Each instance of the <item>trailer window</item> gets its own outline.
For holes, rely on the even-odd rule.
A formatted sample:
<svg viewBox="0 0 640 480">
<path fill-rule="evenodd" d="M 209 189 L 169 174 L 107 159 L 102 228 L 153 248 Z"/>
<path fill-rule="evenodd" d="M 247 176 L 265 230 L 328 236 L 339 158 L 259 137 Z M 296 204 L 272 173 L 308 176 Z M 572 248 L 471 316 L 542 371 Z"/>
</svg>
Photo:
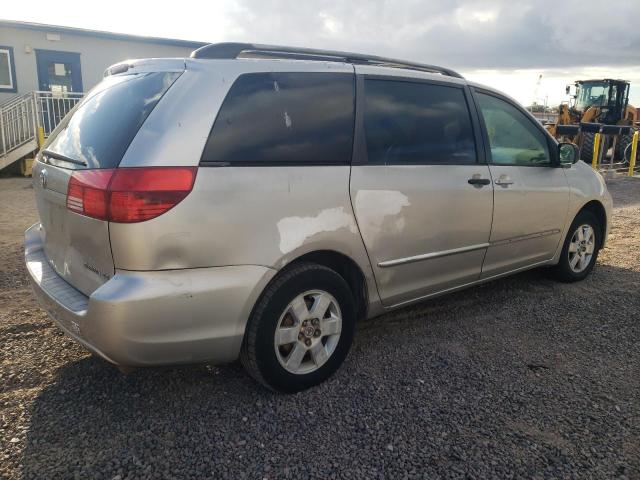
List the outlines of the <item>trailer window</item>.
<svg viewBox="0 0 640 480">
<path fill-rule="evenodd" d="M 13 49 L 9 47 L 0 46 L 0 92 L 16 92 L 15 73 L 15 68 L 13 56 Z"/>
</svg>

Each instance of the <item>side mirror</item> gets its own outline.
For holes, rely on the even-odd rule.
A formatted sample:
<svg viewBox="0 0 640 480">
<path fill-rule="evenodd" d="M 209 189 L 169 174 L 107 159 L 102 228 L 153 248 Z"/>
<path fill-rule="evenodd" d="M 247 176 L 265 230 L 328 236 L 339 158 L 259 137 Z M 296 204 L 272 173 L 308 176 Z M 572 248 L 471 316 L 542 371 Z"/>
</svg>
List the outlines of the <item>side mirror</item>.
<svg viewBox="0 0 640 480">
<path fill-rule="evenodd" d="M 566 94 L 569 95 L 570 93 L 570 85 L 566 85 Z"/>
<path fill-rule="evenodd" d="M 579 159 L 579 150 L 576 144 L 567 142 L 563 142 L 558 144 L 558 152 L 559 166 L 564 167 L 568 167 L 576 163 Z"/>
</svg>

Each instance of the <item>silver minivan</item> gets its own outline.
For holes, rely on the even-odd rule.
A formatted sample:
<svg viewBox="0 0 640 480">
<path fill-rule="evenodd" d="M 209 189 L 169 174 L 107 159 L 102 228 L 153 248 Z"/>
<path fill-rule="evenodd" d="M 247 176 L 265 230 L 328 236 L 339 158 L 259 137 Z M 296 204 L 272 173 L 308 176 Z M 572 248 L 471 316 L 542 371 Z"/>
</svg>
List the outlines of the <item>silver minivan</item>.
<svg viewBox="0 0 640 480">
<path fill-rule="evenodd" d="M 429 298 L 534 267 L 547 266 L 560 281 L 580 281 L 590 273 L 610 227 L 611 199 L 602 177 L 579 159 L 574 144 L 558 144 L 527 111 L 502 93 L 467 81 L 451 69 L 359 54 L 247 44 L 224 44 L 204 46 L 187 59 L 130 60 L 110 67 L 100 82 L 52 133 L 34 165 L 33 176 L 40 221 L 25 232 L 25 262 L 38 300 L 65 332 L 98 356 L 124 367 L 241 360 L 250 374 L 271 389 L 293 392 L 315 385 L 330 376 L 343 362 L 352 342 L 356 319 L 371 317 Z"/>
</svg>

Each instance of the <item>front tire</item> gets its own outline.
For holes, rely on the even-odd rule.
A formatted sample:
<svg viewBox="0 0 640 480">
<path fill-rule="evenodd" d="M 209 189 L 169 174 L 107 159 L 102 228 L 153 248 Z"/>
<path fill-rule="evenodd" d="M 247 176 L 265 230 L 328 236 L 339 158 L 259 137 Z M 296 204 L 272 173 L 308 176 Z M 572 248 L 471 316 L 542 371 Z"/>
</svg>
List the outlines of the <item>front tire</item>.
<svg viewBox="0 0 640 480">
<path fill-rule="evenodd" d="M 595 134 L 587 132 L 584 132 L 580 149 L 580 159 L 589 164 L 591 164 L 593 159 L 593 153 L 595 137 Z"/>
<path fill-rule="evenodd" d="M 352 292 L 344 278 L 334 271 L 324 266 L 311 263 L 301 263 L 281 273 L 266 289 L 254 309 L 247 325 L 240 356 L 242 364 L 252 377 L 270 389 L 283 392 L 296 392 L 321 383 L 335 372 L 346 358 L 352 342 L 355 328 L 356 310 Z"/>
<path fill-rule="evenodd" d="M 560 281 L 569 283 L 582 280 L 587 277 L 593 268 L 596 262 L 602 240 L 602 228 L 599 221 L 593 213 L 585 210 L 580 212 L 574 220 L 569 230 L 563 246 L 559 262 L 554 268 L 554 276 Z"/>
</svg>

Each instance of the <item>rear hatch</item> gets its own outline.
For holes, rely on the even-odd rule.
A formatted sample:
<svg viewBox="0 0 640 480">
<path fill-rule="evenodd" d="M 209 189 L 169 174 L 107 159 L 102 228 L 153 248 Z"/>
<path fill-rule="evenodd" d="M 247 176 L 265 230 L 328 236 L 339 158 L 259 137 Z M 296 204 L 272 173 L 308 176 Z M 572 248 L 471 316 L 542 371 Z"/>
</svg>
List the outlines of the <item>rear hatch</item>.
<svg viewBox="0 0 640 480">
<path fill-rule="evenodd" d="M 41 224 L 41 234 L 47 259 L 57 273 L 78 290 L 89 296 L 115 273 L 109 237 L 109 224 L 107 220 L 78 213 L 78 200 L 68 196 L 71 177 L 96 178 L 117 168 L 129 145 L 148 116 L 184 69 L 184 61 L 176 59 L 129 62 L 111 68 L 111 72 L 123 72 L 108 77 L 90 92 L 77 107 L 72 110 L 52 133 L 34 163 L 33 182 Z M 84 204 L 90 203 L 85 195 Z M 80 212 L 83 205 L 80 198 Z"/>
</svg>

